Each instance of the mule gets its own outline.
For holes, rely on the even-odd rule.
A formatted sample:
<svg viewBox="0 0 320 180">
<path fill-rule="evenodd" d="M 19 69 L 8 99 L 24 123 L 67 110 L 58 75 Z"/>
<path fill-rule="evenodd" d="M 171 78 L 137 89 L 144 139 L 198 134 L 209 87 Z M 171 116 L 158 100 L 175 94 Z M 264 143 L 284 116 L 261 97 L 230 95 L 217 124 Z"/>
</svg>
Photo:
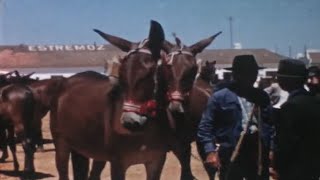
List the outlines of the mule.
<svg viewBox="0 0 320 180">
<path fill-rule="evenodd" d="M 196 137 L 197 128 L 207 101 L 211 93 L 212 88 L 210 84 L 211 80 L 215 75 L 214 63 L 211 71 L 209 62 L 208 65 L 208 69 L 204 68 L 202 72 L 196 80 L 197 69 L 198 70 L 196 59 L 196 55 L 208 46 L 221 32 L 218 33 L 191 46 L 183 45 L 180 39 L 176 37 L 176 45 L 172 44 L 166 40 L 162 47 L 168 55 L 164 58 L 163 58 L 161 66 L 159 67 L 160 71 L 165 76 L 157 76 L 166 78 L 160 82 L 166 82 L 163 85 L 166 89 L 167 94 L 166 103 L 167 110 L 166 111 L 169 119 L 174 119 L 169 122 L 174 122 L 175 132 L 175 136 L 180 142 L 179 146 L 172 147 L 182 166 L 182 170 L 181 179 L 193 179 L 193 177 L 190 166 L 190 162 L 191 148 L 190 143 L 194 141 Z"/>
<path fill-rule="evenodd" d="M 111 165 L 111 173 L 112 179 L 125 179 L 125 171 L 130 165 L 141 163 L 145 165 L 147 173 L 147 180 L 159 179 L 168 149 L 167 127 L 166 122 L 161 117 L 161 108 L 156 106 L 155 101 L 157 89 L 155 78 L 156 74 L 157 61 L 160 56 L 161 45 L 164 39 L 164 34 L 161 25 L 152 20 L 148 39 L 139 43 L 133 43 L 127 40 L 106 34 L 98 30 L 94 30 L 109 42 L 128 53 L 121 61 L 121 66 L 119 70 L 119 80 L 114 82 L 111 78 L 95 75 L 84 75 L 88 78 L 81 83 L 75 85 L 71 82 L 80 77 L 76 75 L 68 79 L 64 85 L 64 89 L 60 94 L 55 103 L 55 107 L 51 111 L 51 129 L 56 149 L 56 164 L 59 174 L 59 179 L 68 179 L 68 162 L 69 154 L 71 153 L 74 171 L 74 177 L 78 179 L 87 179 L 88 158 L 92 158 L 98 161 L 110 161 Z"/>
<path fill-rule="evenodd" d="M 35 148 L 36 135 L 34 133 L 35 125 L 33 119 L 34 106 L 35 104 L 33 95 L 31 89 L 23 85 L 14 84 L 5 86 L 1 89 L 0 104 L 0 110 L 1 120 L 0 124 L 3 128 L 2 130 L 8 129 L 9 135 L 9 142 L 10 148 L 13 154 L 14 162 L 14 169 L 18 172 L 19 166 L 15 152 L 14 133 L 17 137 L 20 142 L 21 140 L 25 155 L 25 162 L 24 171 L 26 174 L 30 174 L 34 173 L 34 165 L 33 160 Z"/>
<path fill-rule="evenodd" d="M 34 103 L 30 103 L 33 97 L 32 93 L 29 88 L 23 85 L 30 83 L 35 81 L 29 77 L 31 74 L 25 76 L 21 76 L 17 71 L 13 71 L 8 73 L 1 76 L 1 83 L 0 87 L 1 93 L 0 107 L 1 105 L 0 120 L 0 130 L 1 148 L 3 152 L 1 159 L 1 161 L 5 161 L 8 156 L 7 145 L 9 145 L 11 151 L 13 156 L 14 169 L 16 172 L 19 168 L 19 165 L 16 154 L 16 147 L 15 134 L 19 133 L 23 135 L 26 134 L 32 134 L 32 143 L 39 140 L 33 134 L 33 128 L 25 128 L 26 124 L 31 123 L 34 128 L 35 123 L 33 120 L 33 116 L 29 110 L 34 108 Z M 26 171 L 32 172 L 34 168 L 33 167 L 32 162 L 26 162 Z M 28 161 L 33 161 L 32 159 L 33 155 L 27 155 Z M 28 150 L 32 149 L 33 144 L 26 145 Z M 17 135 L 21 140 L 25 140 L 26 137 L 21 137 Z M 22 131 L 19 127 L 18 131 L 16 126 L 22 126 Z M 12 76 L 13 73 L 16 76 Z M 30 154 L 31 152 L 25 152 Z"/>
</svg>

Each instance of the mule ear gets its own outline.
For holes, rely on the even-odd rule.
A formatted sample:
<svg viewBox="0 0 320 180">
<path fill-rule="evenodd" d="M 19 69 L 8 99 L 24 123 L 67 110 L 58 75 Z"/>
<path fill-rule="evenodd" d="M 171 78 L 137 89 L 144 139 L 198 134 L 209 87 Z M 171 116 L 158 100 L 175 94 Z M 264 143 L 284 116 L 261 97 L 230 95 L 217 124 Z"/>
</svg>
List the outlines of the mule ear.
<svg viewBox="0 0 320 180">
<path fill-rule="evenodd" d="M 221 31 L 216 34 L 206 39 L 204 39 L 196 43 L 191 46 L 190 47 L 191 52 L 195 55 L 202 52 L 207 46 L 211 44 L 211 43 L 216 37 L 222 33 Z"/>
<path fill-rule="evenodd" d="M 157 59 L 160 58 L 160 53 L 162 46 L 163 42 L 165 38 L 164 32 L 162 26 L 157 22 L 153 20 L 151 20 L 151 24 L 149 34 L 149 47 L 152 53 L 153 57 Z"/>
<path fill-rule="evenodd" d="M 165 39 L 162 45 L 162 49 L 167 53 L 170 53 L 171 49 L 175 46 L 168 41 L 166 40 Z"/>
<path fill-rule="evenodd" d="M 32 72 L 28 74 L 23 76 L 23 78 L 29 78 L 34 74 L 36 73 L 34 72 Z"/>
<path fill-rule="evenodd" d="M 216 60 L 215 60 L 211 63 L 214 65 L 216 65 Z"/>
<path fill-rule="evenodd" d="M 113 45 L 119 48 L 123 51 L 126 52 L 130 51 L 132 46 L 132 42 L 129 41 L 118 37 L 107 34 L 99 30 L 95 29 L 92 30 L 95 31 L 97 33 L 107 41 Z"/>
</svg>

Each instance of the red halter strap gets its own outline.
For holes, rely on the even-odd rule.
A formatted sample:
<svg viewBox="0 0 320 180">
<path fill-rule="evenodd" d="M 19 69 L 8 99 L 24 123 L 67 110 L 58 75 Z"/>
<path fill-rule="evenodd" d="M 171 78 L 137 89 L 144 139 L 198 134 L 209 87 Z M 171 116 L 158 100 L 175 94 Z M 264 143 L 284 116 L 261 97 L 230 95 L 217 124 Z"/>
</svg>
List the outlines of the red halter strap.
<svg viewBox="0 0 320 180">
<path fill-rule="evenodd" d="M 133 112 L 137 114 L 142 115 L 153 117 L 155 117 L 156 116 L 157 104 L 155 100 L 150 100 L 144 103 L 140 104 L 138 104 L 130 100 L 124 102 L 123 109 L 124 112 Z"/>
</svg>

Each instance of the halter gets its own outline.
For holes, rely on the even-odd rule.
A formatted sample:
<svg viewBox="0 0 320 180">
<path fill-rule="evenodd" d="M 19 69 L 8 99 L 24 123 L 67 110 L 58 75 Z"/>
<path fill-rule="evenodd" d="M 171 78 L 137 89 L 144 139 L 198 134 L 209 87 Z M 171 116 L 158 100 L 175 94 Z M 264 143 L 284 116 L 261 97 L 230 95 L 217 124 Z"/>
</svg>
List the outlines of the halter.
<svg viewBox="0 0 320 180">
<path fill-rule="evenodd" d="M 144 48 L 144 47 L 149 40 L 147 39 L 145 39 L 139 43 L 138 48 L 131 50 L 127 52 L 126 56 L 128 56 L 134 53 L 139 52 L 147 54 L 152 55 L 152 52 L 148 49 Z"/>
<path fill-rule="evenodd" d="M 167 55 L 166 62 L 167 65 L 173 65 L 174 56 L 179 55 L 181 54 L 190 56 L 194 57 L 194 55 L 190 52 L 182 49 L 185 46 L 181 45 L 180 49 L 172 52 Z M 183 94 L 179 91 L 175 90 L 177 91 L 171 92 L 173 93 L 168 92 L 168 99 L 171 101 L 183 101 L 185 96 L 188 96 L 189 94 L 190 93 Z M 175 75 L 175 71 L 173 71 L 174 76 Z"/>
<path fill-rule="evenodd" d="M 124 101 L 123 107 L 123 111 L 126 112 L 131 112 L 150 117 L 154 118 L 156 115 L 157 104 L 155 100 L 153 99 L 150 100 L 139 104 L 131 100 L 128 100 Z M 126 54 L 126 57 L 134 53 L 136 53 L 138 52 L 147 54 L 152 55 L 152 52 L 148 49 L 144 48 L 144 47 L 149 40 L 148 39 L 144 39 L 143 41 L 139 43 L 138 48 L 131 50 Z"/>
<path fill-rule="evenodd" d="M 130 100 L 124 102 L 123 109 L 124 112 L 133 112 L 137 114 L 143 115 L 154 118 L 156 115 L 157 104 L 155 100 L 153 100 L 153 99 L 141 104 L 138 104 Z"/>
<path fill-rule="evenodd" d="M 191 52 L 183 50 L 182 51 L 182 47 L 180 50 L 177 50 L 172 52 L 168 54 L 166 60 L 166 64 L 171 65 L 173 64 L 173 60 L 175 55 L 179 55 L 182 54 L 192 56 L 194 56 Z"/>
</svg>

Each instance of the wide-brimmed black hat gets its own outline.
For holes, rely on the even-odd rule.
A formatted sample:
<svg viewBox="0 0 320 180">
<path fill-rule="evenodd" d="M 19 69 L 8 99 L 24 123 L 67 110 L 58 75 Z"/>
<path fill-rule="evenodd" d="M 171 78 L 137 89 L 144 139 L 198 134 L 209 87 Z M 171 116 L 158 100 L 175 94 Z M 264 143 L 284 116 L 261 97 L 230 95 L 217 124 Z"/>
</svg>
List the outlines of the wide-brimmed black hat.
<svg viewBox="0 0 320 180">
<path fill-rule="evenodd" d="M 308 77 L 319 77 L 320 75 L 320 70 L 318 66 L 312 66 L 308 68 Z"/>
<path fill-rule="evenodd" d="M 255 70 L 264 69 L 264 67 L 259 67 L 253 55 L 237 55 L 239 56 L 235 56 L 234 61 L 233 59 L 232 67 L 224 68 L 224 69 L 232 71 L 238 71 Z"/>
<path fill-rule="evenodd" d="M 293 59 L 282 59 L 284 60 L 280 60 L 280 62 L 278 68 L 277 76 L 279 77 L 294 78 L 306 78 L 307 76 L 307 70 L 305 64 L 301 61 Z"/>
</svg>

